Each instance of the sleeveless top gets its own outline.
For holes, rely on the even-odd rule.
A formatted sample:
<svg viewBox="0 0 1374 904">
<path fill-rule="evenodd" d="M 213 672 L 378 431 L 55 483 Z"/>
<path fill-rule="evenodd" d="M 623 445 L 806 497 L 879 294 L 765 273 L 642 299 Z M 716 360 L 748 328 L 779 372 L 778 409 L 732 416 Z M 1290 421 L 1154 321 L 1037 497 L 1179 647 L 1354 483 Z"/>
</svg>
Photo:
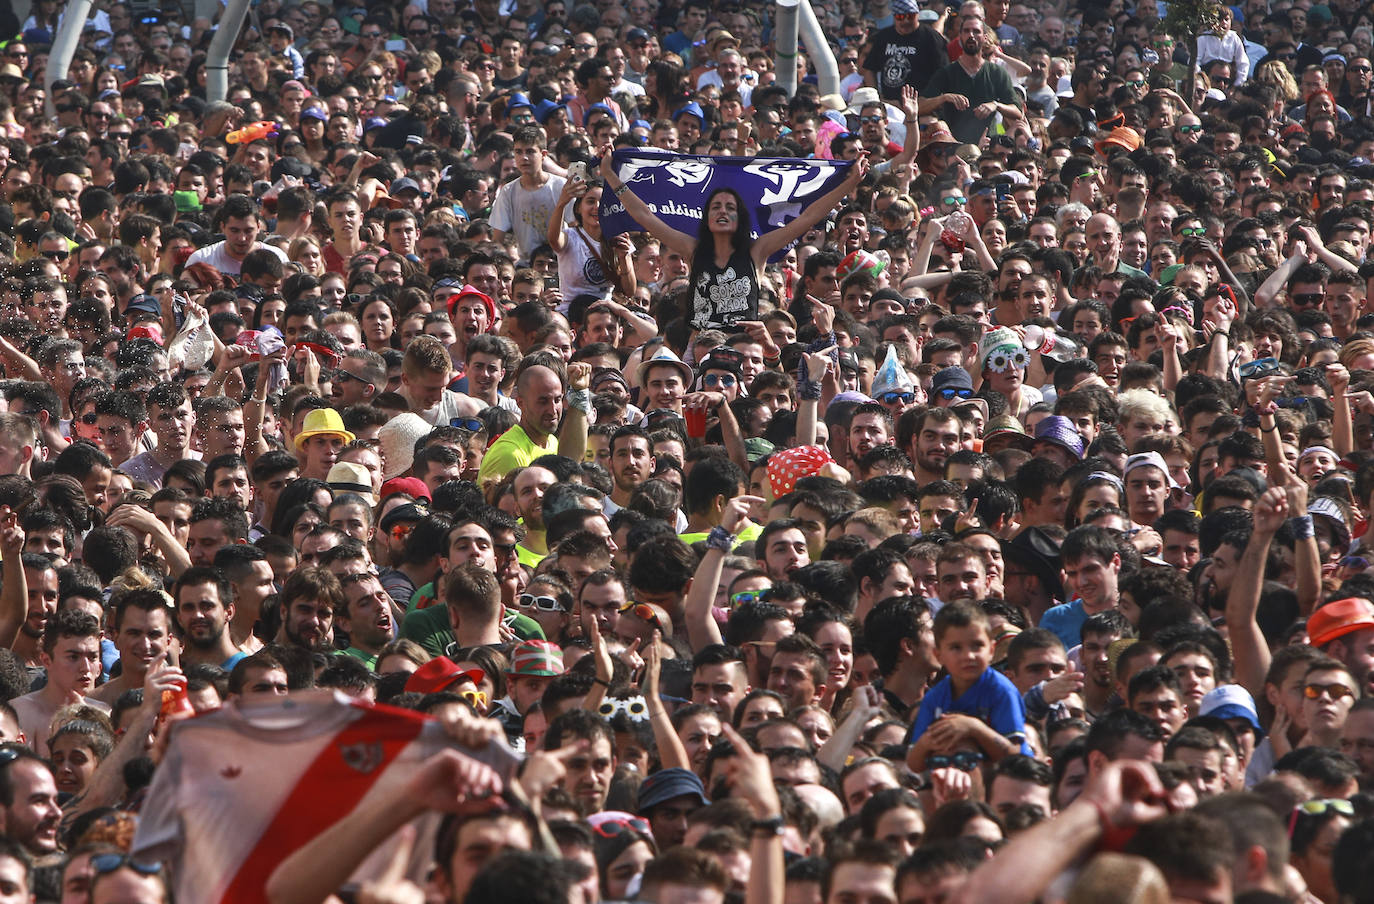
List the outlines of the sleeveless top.
<svg viewBox="0 0 1374 904">
<path fill-rule="evenodd" d="M 734 253 L 723 268 L 716 265 L 712 250 L 707 246 L 697 253 L 705 255 L 701 274 L 693 288 L 693 309 L 691 325 L 698 330 L 732 327 L 739 321 L 757 319 L 760 288 L 754 264 L 748 251 Z"/>
<path fill-rule="evenodd" d="M 604 298 L 609 297 L 612 283 L 600 259 L 600 244 L 588 236 L 580 227 L 569 224 L 565 232 L 567 247 L 558 257 L 560 292 L 564 301 L 562 308 L 578 295 L 592 295 Z"/>
</svg>

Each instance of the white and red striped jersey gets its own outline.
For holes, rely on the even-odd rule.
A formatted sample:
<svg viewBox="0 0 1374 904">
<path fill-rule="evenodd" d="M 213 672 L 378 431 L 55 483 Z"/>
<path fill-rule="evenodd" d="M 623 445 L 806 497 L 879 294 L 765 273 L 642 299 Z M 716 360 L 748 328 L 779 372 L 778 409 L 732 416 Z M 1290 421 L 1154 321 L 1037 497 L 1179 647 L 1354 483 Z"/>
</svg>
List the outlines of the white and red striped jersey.
<svg viewBox="0 0 1374 904">
<path fill-rule="evenodd" d="M 455 746 L 437 721 L 411 711 L 362 703 L 333 691 L 297 692 L 276 701 L 240 707 L 232 703 L 219 710 L 177 724 L 144 803 L 132 853 L 135 859 L 167 863 L 179 904 L 259 904 L 266 899 L 265 884 L 277 864 L 366 799 L 395 794 L 415 768 L 443 748 Z M 410 877 L 422 883 L 431 857 L 438 813 L 419 818 Z M 495 743 L 480 751 L 462 751 L 493 767 L 507 781 L 518 758 L 505 744 Z M 361 864 L 351 879 L 358 881 L 378 875 L 391 851 L 390 841 Z"/>
</svg>

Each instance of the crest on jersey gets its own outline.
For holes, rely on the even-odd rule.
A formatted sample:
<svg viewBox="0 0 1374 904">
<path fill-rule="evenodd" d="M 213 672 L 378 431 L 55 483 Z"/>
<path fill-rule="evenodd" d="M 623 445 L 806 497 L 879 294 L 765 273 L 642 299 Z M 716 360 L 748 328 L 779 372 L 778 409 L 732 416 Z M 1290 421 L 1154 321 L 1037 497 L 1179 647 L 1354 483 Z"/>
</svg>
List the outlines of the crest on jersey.
<svg viewBox="0 0 1374 904">
<path fill-rule="evenodd" d="M 344 763 L 355 771 L 365 774 L 372 772 L 382 764 L 384 757 L 383 745 L 379 742 L 360 742 L 360 743 L 342 746 L 340 750 Z"/>
</svg>

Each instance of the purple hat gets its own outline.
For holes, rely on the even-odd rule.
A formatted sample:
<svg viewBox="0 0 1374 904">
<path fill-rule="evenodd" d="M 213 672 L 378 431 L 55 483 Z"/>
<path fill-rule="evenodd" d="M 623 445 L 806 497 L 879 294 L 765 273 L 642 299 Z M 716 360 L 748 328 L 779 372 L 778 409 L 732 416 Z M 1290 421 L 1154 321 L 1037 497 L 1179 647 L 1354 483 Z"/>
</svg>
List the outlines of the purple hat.
<svg viewBox="0 0 1374 904">
<path fill-rule="evenodd" d="M 321 122 L 328 122 L 328 113 L 319 107 L 315 106 L 310 106 L 302 109 L 298 117 L 303 120 L 308 118 L 317 120 Z"/>
<path fill-rule="evenodd" d="M 380 117 L 372 117 L 366 121 L 363 131 L 366 132 L 375 129 L 384 127 L 388 125 L 388 120 Z"/>
<path fill-rule="evenodd" d="M 1067 450 L 1076 458 L 1081 460 L 1084 453 L 1084 445 L 1082 437 L 1068 417 L 1054 415 L 1042 419 L 1036 426 L 1033 440 L 1053 443 Z"/>
<path fill-rule="evenodd" d="M 857 391 L 847 390 L 837 394 L 832 400 L 832 402 L 850 402 L 865 403 L 874 401 L 873 399 Z"/>
</svg>

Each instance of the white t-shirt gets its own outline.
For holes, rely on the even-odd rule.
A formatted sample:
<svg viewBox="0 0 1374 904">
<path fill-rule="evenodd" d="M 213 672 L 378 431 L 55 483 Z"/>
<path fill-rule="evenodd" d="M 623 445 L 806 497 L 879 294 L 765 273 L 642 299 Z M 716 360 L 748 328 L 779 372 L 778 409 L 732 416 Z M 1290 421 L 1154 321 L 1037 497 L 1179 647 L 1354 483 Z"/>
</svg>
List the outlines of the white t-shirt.
<svg viewBox="0 0 1374 904">
<path fill-rule="evenodd" d="M 255 704 L 242 710 L 235 703 L 174 725 L 167 754 L 159 765 L 145 802 L 131 853 L 140 860 L 169 862 L 177 899 L 185 901 L 266 901 L 265 883 L 275 867 L 306 842 L 369 798 L 395 794 L 396 784 L 439 750 L 453 745 L 438 722 L 402 710 L 374 708 L 330 691 L 303 691 L 275 703 Z M 420 818 L 408 877 L 423 882 L 440 814 L 430 813 Z M 517 758 L 499 739 L 479 751 L 463 750 L 509 780 Z M 375 877 L 394 849 L 394 837 L 360 863 L 354 879 Z"/>
<path fill-rule="evenodd" d="M 197 250 L 186 261 L 187 266 L 199 263 L 206 263 L 219 272 L 229 275 L 237 276 L 241 270 L 242 262 L 229 256 L 225 248 L 226 243 L 222 241 Z M 268 249 L 273 253 L 284 263 L 288 262 L 287 255 L 278 248 L 274 246 L 259 242 L 255 243 L 254 250 Z"/>
<path fill-rule="evenodd" d="M 514 234 L 522 261 L 528 260 L 530 253 L 538 246 L 546 243 L 549 220 L 554 214 L 556 204 L 566 181 L 563 177 L 549 176 L 544 185 L 534 190 L 525 189 L 518 178 L 499 187 L 495 196 L 489 221 L 493 229 Z"/>
</svg>

